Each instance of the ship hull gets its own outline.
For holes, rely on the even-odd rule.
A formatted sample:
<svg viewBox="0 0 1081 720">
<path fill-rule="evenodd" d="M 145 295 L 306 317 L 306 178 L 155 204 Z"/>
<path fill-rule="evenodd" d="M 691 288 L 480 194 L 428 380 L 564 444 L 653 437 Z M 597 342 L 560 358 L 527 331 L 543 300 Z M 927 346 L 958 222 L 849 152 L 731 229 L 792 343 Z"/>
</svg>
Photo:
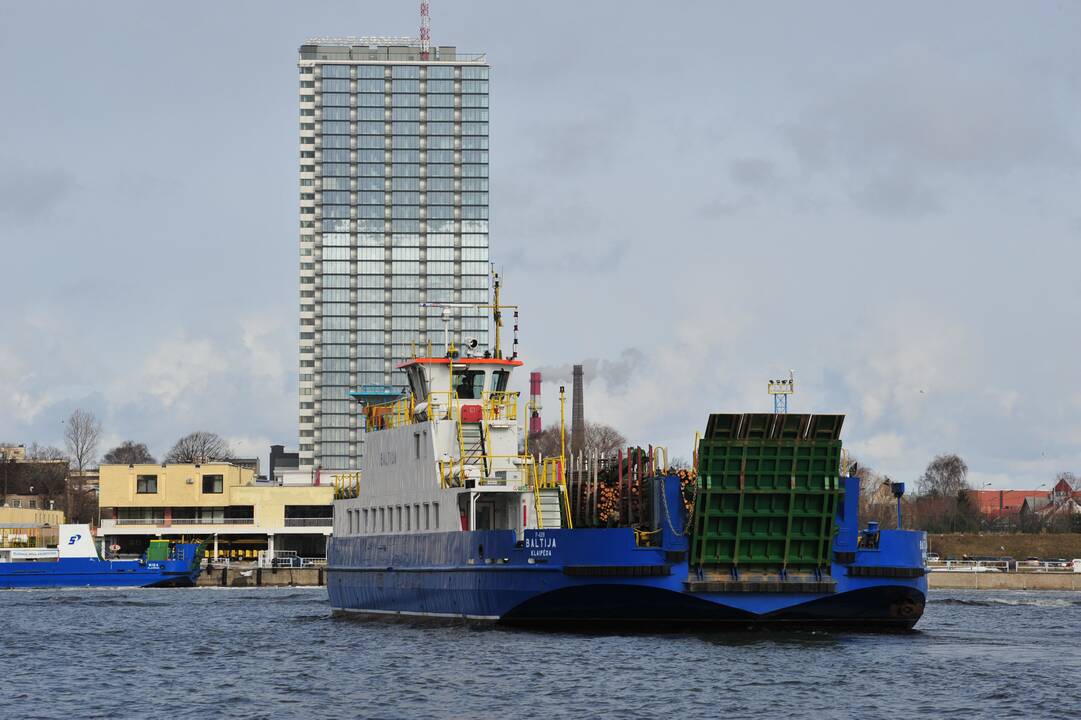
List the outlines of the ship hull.
<svg viewBox="0 0 1081 720">
<path fill-rule="evenodd" d="M 823 583 L 800 583 L 724 583 L 738 590 L 700 593 L 687 565 L 686 554 L 636 546 L 630 528 L 528 531 L 521 543 L 510 530 L 333 538 L 328 551 L 328 590 L 333 608 L 338 612 L 468 619 L 532 626 L 585 627 L 613 626 L 741 628 L 751 626 L 821 626 L 873 629 L 910 629 L 922 614 L 927 589 L 919 553 L 919 533 L 898 533 L 911 536 L 906 550 L 874 557 L 866 572 L 852 573 L 848 567 L 835 564 Z"/>
<path fill-rule="evenodd" d="M 169 561 L 145 563 L 138 561 L 114 561 L 89 558 L 62 558 L 58 560 L 39 562 L 35 561 L 0 563 L 0 589 L 60 588 L 69 587 L 190 587 L 195 585 L 200 569 L 197 562 L 185 561 Z"/>
</svg>

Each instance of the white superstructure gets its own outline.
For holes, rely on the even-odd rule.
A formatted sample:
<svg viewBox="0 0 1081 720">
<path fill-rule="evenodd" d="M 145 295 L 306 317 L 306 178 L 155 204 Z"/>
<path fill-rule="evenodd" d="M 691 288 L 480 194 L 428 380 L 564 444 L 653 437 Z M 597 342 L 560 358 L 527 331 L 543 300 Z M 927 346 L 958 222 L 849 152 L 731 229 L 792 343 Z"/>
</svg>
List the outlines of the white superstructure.
<svg viewBox="0 0 1081 720">
<path fill-rule="evenodd" d="M 338 476 L 333 524 L 335 536 L 513 529 L 522 537 L 524 529 L 562 527 L 565 515 L 562 463 L 558 457 L 538 463 L 520 444 L 522 430 L 518 415 L 518 393 L 507 391 L 511 372 L 522 364 L 520 360 L 488 357 L 453 357 L 453 352 L 442 358 L 416 358 L 400 365 L 409 382 L 409 394 L 393 402 L 365 407 L 366 449 L 359 477 Z"/>
</svg>

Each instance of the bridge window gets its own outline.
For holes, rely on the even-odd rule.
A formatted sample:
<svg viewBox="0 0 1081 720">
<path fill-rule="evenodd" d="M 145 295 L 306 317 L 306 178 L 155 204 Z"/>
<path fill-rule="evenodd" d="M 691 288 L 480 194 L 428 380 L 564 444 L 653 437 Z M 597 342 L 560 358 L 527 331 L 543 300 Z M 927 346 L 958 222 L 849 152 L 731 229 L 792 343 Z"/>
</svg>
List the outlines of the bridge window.
<svg viewBox="0 0 1081 720">
<path fill-rule="evenodd" d="M 202 493 L 223 493 L 223 475 L 218 474 L 216 475 L 204 475 L 202 478 Z"/>
<path fill-rule="evenodd" d="M 480 399 L 482 395 L 484 384 L 485 374 L 483 370 L 471 370 L 460 373 L 456 389 L 459 399 Z"/>
<path fill-rule="evenodd" d="M 502 392 L 506 390 L 508 383 L 510 372 L 506 370 L 496 370 L 494 373 L 493 391 Z"/>
</svg>

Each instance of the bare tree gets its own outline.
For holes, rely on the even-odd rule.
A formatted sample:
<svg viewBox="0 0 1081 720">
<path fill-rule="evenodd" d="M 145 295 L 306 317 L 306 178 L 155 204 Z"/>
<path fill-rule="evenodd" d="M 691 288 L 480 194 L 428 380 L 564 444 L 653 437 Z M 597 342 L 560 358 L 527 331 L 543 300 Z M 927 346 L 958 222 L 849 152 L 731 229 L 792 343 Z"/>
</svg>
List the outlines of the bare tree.
<svg viewBox="0 0 1081 720">
<path fill-rule="evenodd" d="M 530 454 L 545 457 L 559 457 L 561 449 L 560 429 L 558 425 L 550 425 L 538 433 L 530 434 L 528 448 Z M 567 450 L 569 453 L 570 435 L 569 428 L 565 438 Z"/>
<path fill-rule="evenodd" d="M 584 442 L 582 450 L 588 454 L 594 453 L 603 454 L 611 453 L 627 444 L 627 440 L 620 432 L 608 425 L 586 421 L 584 428 Z M 535 455 L 539 454 L 545 457 L 559 457 L 561 448 L 560 427 L 554 424 L 545 428 L 539 433 L 531 434 L 529 438 L 529 447 L 530 453 Z M 566 452 L 570 454 L 570 434 L 568 426 L 566 437 Z"/>
<path fill-rule="evenodd" d="M 197 431 L 181 438 L 176 443 L 164 457 L 164 462 L 171 463 L 195 463 L 229 460 L 234 457 L 226 441 L 215 433 L 203 431 Z"/>
<path fill-rule="evenodd" d="M 34 442 L 26 450 L 26 455 L 28 460 L 46 461 L 53 460 L 69 460 L 68 456 L 60 449 L 54 446 L 44 446 Z"/>
<path fill-rule="evenodd" d="M 585 421 L 585 439 L 583 450 L 588 453 L 607 454 L 627 445 L 627 440 L 624 435 L 610 425 Z"/>
<path fill-rule="evenodd" d="M 967 466 L 963 460 L 955 454 L 944 454 L 934 458 L 918 481 L 918 490 L 920 495 L 956 498 L 964 491 L 972 490 L 967 480 Z"/>
<path fill-rule="evenodd" d="M 691 467 L 691 462 L 682 456 L 676 456 L 669 460 L 669 464 L 668 469 L 672 471 L 688 470 L 697 469 Z"/>
<path fill-rule="evenodd" d="M 114 464 L 125 464 L 156 463 L 155 459 L 150 453 L 147 447 L 144 443 L 138 443 L 128 440 L 107 452 L 103 458 L 103 463 Z"/>
<path fill-rule="evenodd" d="M 96 464 L 99 444 L 103 426 L 91 412 L 81 409 L 76 409 L 65 422 L 65 442 L 71 462 L 75 465 L 75 472 L 69 480 L 66 507 L 68 519 L 72 522 L 91 522 L 97 514 L 97 500 L 86 487 L 85 471 Z"/>
<path fill-rule="evenodd" d="M 1062 481 L 1066 481 L 1072 489 L 1079 489 L 1078 486 L 1079 481 L 1077 477 L 1073 472 L 1067 471 L 1063 471 L 1058 473 L 1052 486 L 1053 487 Z"/>
<path fill-rule="evenodd" d="M 65 440 L 68 451 L 76 470 L 80 473 L 95 463 L 102 429 L 102 425 L 92 413 L 81 409 L 76 409 L 65 422 Z"/>
</svg>

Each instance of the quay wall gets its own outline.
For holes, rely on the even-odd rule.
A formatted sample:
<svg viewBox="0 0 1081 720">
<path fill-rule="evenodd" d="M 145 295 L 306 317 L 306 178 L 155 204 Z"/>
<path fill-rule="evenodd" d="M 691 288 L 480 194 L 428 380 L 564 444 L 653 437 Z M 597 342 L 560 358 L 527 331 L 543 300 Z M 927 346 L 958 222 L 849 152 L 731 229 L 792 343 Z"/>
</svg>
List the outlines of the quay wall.
<svg viewBox="0 0 1081 720">
<path fill-rule="evenodd" d="M 326 569 L 320 567 L 300 568 L 266 568 L 235 566 L 225 567 L 208 567 L 200 575 L 196 585 L 200 587 L 276 587 L 317 586 L 326 584 Z"/>
<path fill-rule="evenodd" d="M 1081 573 L 1028 573 L 1006 572 L 951 572 L 934 570 L 928 574 L 929 588 L 934 589 L 1003 590 L 1081 590 Z"/>
</svg>

